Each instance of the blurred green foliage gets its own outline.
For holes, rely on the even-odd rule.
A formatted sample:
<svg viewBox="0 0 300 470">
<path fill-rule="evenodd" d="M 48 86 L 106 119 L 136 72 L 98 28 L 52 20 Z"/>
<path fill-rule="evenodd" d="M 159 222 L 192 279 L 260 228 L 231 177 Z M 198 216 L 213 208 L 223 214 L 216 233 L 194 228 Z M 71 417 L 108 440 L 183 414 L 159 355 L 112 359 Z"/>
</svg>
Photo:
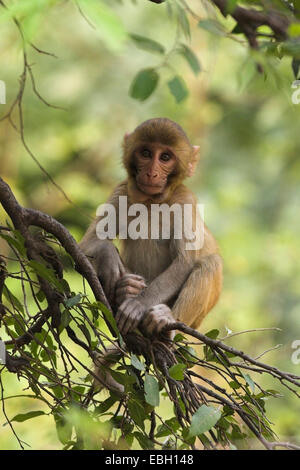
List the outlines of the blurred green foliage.
<svg viewBox="0 0 300 470">
<path fill-rule="evenodd" d="M 39 92 L 48 101 L 67 110 L 57 110 L 44 105 L 28 87 L 24 99 L 25 134 L 28 145 L 42 164 L 76 205 L 71 206 L 50 183 L 23 148 L 18 135 L 7 120 L 0 125 L 0 174 L 12 187 L 22 205 L 39 209 L 56 217 L 79 240 L 98 206 L 125 175 L 121 165 L 121 146 L 124 133 L 131 130 L 141 121 L 155 116 L 166 116 L 180 123 L 186 130 L 193 143 L 201 146 L 202 152 L 197 174 L 188 183 L 195 191 L 200 202 L 205 204 L 206 222 L 219 241 L 224 261 L 224 290 L 219 304 L 205 321 L 203 332 L 215 327 L 225 332 L 225 326 L 233 331 L 274 326 L 282 328 L 282 332 L 261 332 L 245 334 L 230 340 L 234 345 L 256 356 L 280 343 L 282 347 L 270 353 L 263 359 L 280 368 L 298 373 L 300 365 L 292 365 L 292 341 L 300 338 L 300 245 L 299 241 L 300 223 L 299 203 L 300 197 L 300 149 L 299 128 L 300 106 L 292 103 L 293 79 L 289 58 L 271 60 L 272 72 L 266 66 L 264 74 L 257 74 L 255 63 L 246 45 L 208 32 L 192 23 L 191 46 L 201 65 L 201 71 L 196 76 L 188 63 L 178 56 L 173 58 L 172 67 L 183 76 L 190 96 L 179 104 L 170 95 L 167 85 L 174 75 L 173 70 L 163 69 L 155 94 L 142 103 L 129 96 L 130 84 L 139 70 L 158 66 L 161 57 L 136 48 L 136 41 L 122 36 L 122 27 L 115 25 L 121 40 L 116 43 L 98 34 L 85 20 L 73 3 L 65 2 L 50 7 L 46 17 L 39 18 L 34 27 L 34 43 L 40 48 L 55 54 L 57 58 L 39 53 L 32 48 L 29 55 Z M 139 0 L 138 4 L 116 2 L 115 9 L 126 31 L 154 39 L 169 50 L 176 34 L 176 24 L 161 5 L 158 15 L 157 5 Z M 18 91 L 18 78 L 22 70 L 22 54 L 18 31 L 13 23 L 1 22 L 0 77 L 7 84 L 7 104 L 0 107 L 1 115 L 6 112 Z M 270 400 L 267 409 L 282 440 L 288 440 L 299 433 L 299 402 L 285 396 L 280 400 Z M 16 425 L 23 439 L 36 448 L 58 448 L 54 424 L 52 430 L 46 416 L 38 416 L 27 427 L 25 422 Z M 10 416 L 41 407 L 22 398 L 7 407 Z M 0 433 L 0 449 L 18 448 L 7 426 Z M 22 385 L 13 374 L 6 374 L 6 387 L 11 387 L 11 393 L 21 393 Z M 0 211 L 0 224 L 4 219 L 4 213 Z"/>
</svg>

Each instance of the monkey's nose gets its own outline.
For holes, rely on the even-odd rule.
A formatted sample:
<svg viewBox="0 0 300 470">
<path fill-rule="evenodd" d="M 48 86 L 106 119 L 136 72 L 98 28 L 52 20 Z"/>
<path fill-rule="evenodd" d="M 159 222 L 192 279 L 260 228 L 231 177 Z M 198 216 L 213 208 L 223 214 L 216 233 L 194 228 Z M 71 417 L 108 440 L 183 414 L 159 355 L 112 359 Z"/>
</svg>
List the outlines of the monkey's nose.
<svg viewBox="0 0 300 470">
<path fill-rule="evenodd" d="M 156 171 L 151 170 L 147 172 L 147 176 L 151 179 L 154 179 L 158 177 L 158 172 Z"/>
</svg>

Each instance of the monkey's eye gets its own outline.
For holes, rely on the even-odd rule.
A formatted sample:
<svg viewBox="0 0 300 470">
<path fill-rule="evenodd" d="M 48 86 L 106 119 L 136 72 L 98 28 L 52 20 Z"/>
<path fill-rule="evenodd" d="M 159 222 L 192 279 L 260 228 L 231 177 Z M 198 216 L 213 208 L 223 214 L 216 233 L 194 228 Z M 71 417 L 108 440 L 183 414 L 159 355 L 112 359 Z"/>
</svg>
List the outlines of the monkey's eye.
<svg viewBox="0 0 300 470">
<path fill-rule="evenodd" d="M 150 150 L 146 149 L 143 149 L 141 152 L 141 156 L 143 156 L 145 158 L 149 158 L 151 157 L 151 153 Z"/>
<path fill-rule="evenodd" d="M 162 153 L 160 156 L 160 160 L 164 161 L 165 162 L 169 161 L 171 159 L 171 155 L 170 155 L 167 153 Z"/>
</svg>

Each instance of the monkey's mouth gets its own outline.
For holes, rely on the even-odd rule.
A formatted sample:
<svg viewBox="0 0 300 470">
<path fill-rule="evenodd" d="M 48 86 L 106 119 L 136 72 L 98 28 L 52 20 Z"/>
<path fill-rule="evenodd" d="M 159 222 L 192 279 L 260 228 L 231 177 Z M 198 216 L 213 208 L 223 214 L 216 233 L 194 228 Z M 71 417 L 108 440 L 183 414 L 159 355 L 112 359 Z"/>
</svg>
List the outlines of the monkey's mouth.
<svg viewBox="0 0 300 470">
<path fill-rule="evenodd" d="M 162 191 L 164 187 L 161 185 L 157 185 L 145 183 L 138 182 L 138 187 L 143 191 L 147 190 L 150 191 Z"/>
<path fill-rule="evenodd" d="M 162 185 L 157 185 L 142 183 L 140 183 L 141 186 L 146 187 L 155 188 L 159 188 L 159 189 L 163 187 Z"/>
</svg>

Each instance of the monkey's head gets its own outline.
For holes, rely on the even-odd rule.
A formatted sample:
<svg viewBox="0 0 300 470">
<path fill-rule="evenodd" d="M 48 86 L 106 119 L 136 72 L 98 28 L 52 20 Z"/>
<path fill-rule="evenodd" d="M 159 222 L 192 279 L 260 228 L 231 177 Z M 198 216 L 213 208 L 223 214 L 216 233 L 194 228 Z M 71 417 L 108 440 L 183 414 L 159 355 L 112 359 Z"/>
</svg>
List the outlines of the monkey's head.
<svg viewBox="0 0 300 470">
<path fill-rule="evenodd" d="M 167 188 L 174 188 L 182 182 L 186 177 L 190 176 L 194 173 L 196 166 L 199 147 L 191 145 L 187 136 L 181 127 L 176 123 L 166 118 L 155 118 L 142 123 L 130 134 L 125 134 L 123 149 L 124 147 L 123 160 L 124 166 L 128 174 L 130 184 L 135 186 L 136 189 L 145 195 L 151 197 L 162 195 L 165 193 Z"/>
</svg>

